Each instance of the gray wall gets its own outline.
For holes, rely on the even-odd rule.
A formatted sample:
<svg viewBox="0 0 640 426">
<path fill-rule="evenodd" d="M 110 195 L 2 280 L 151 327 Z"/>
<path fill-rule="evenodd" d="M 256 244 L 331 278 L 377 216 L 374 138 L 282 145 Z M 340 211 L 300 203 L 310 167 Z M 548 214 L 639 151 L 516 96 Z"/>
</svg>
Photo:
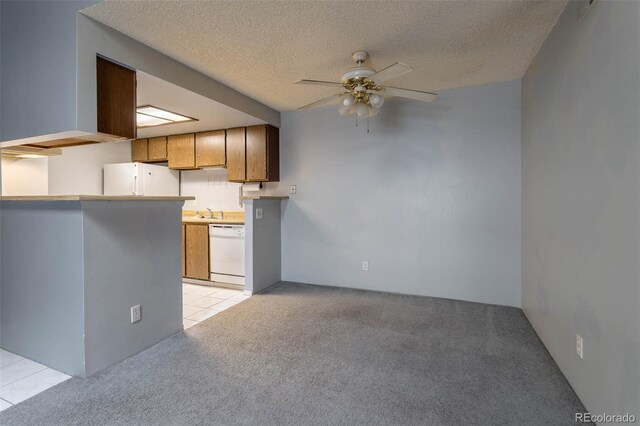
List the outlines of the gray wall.
<svg viewBox="0 0 640 426">
<path fill-rule="evenodd" d="M 181 201 L 140 201 L 28 202 L 3 201 L 1 223 L 3 230 L 0 252 L 3 262 L 0 278 L 0 347 L 69 374 L 86 377 L 133 355 L 182 330 L 181 226 Z M 142 320 L 134 324 L 130 324 L 130 307 L 141 304 Z"/>
<path fill-rule="evenodd" d="M 521 269 L 520 264 L 520 81 L 508 82 L 443 92 L 435 102 L 429 104 L 410 101 L 388 101 L 378 116 L 370 121 L 371 133 L 367 134 L 364 120 L 355 128 L 353 120 L 339 115 L 334 108 L 310 112 L 288 112 L 282 114 L 281 141 L 282 183 L 268 187 L 271 193 L 289 193 L 289 184 L 296 184 L 298 191 L 282 208 L 282 276 L 284 280 L 450 298 L 514 306 L 520 306 Z M 369 262 L 369 272 L 360 270 L 363 259 Z"/>
<path fill-rule="evenodd" d="M 245 283 L 245 290 L 254 294 L 282 280 L 281 261 L 281 203 L 288 201 L 269 199 L 262 199 L 258 200 L 245 200 L 245 254 L 246 258 Z M 255 209 L 262 209 L 264 215 L 260 220 L 255 218 Z"/>
<path fill-rule="evenodd" d="M 86 376 L 127 358 L 182 330 L 181 225 L 181 201 L 171 202 L 136 201 L 132 202 L 83 202 L 83 220 L 85 276 Z M 130 307 L 141 304 L 142 321 L 130 324 Z"/>
<path fill-rule="evenodd" d="M 0 32 L 0 47 L 2 58 L 0 73 L 0 83 L 2 94 L 0 101 L 0 140 L 8 140 L 75 129 L 76 123 L 76 11 L 99 2 L 100 1 L 1 1 L 0 5 L 1 11 Z"/>
<path fill-rule="evenodd" d="M 2 238 L 0 242 L 0 257 L 3 263 L 0 278 L 0 347 L 69 374 L 84 375 L 84 306 L 82 246 L 82 217 L 80 202 L 42 202 L 35 205 L 31 202 L 12 202 L 2 201 L 1 214 Z"/>
<path fill-rule="evenodd" d="M 640 3 L 600 1 L 580 25 L 576 18 L 576 3 L 571 1 L 522 80 L 523 203 L 522 208 L 523 238 L 523 310 L 587 409 L 593 413 L 640 413 L 640 272 L 640 203 Z M 580 361 L 575 352 L 576 332 L 584 338 L 584 359 Z"/>
</svg>

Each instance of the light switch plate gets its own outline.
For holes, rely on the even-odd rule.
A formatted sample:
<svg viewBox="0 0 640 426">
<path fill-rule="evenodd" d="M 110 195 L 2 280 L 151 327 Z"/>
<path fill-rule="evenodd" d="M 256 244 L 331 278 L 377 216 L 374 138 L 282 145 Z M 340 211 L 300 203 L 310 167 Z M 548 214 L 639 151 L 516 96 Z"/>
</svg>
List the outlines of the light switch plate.
<svg viewBox="0 0 640 426">
<path fill-rule="evenodd" d="M 133 323 L 137 322 L 141 320 L 141 305 L 137 305 L 132 307 L 131 308 L 131 323 Z"/>
<path fill-rule="evenodd" d="M 255 215 L 256 219 L 262 219 L 263 217 L 263 209 L 259 208 L 255 210 Z"/>
<path fill-rule="evenodd" d="M 297 189 L 296 186 L 297 185 L 290 185 L 290 194 L 296 194 Z"/>
<path fill-rule="evenodd" d="M 364 271 L 368 271 L 369 269 L 369 262 L 367 261 L 362 261 L 362 270 Z"/>
<path fill-rule="evenodd" d="M 576 334 L 576 353 L 580 359 L 583 359 L 583 341 L 582 337 L 578 334 Z"/>
</svg>

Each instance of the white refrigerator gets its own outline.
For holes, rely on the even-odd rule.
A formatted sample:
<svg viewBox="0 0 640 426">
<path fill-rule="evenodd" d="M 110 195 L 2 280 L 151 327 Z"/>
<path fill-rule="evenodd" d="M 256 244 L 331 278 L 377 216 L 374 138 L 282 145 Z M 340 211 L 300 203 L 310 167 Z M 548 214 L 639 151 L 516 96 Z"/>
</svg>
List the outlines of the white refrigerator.
<svg viewBox="0 0 640 426">
<path fill-rule="evenodd" d="M 103 188 L 104 195 L 128 195 L 151 196 L 179 196 L 179 171 L 170 169 L 164 166 L 141 163 L 128 163 L 108 164 L 104 165 Z"/>
</svg>

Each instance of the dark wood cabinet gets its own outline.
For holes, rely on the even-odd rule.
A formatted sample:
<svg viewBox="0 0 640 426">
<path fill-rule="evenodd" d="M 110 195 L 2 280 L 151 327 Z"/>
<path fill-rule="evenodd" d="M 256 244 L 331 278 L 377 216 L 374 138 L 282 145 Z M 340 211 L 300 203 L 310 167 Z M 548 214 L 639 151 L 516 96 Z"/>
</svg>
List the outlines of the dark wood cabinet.
<svg viewBox="0 0 640 426">
<path fill-rule="evenodd" d="M 250 181 L 275 182 L 279 181 L 279 129 L 269 125 L 260 125 L 258 126 L 251 126 L 246 128 L 246 181 Z"/>
<path fill-rule="evenodd" d="M 184 248 L 183 252 L 184 262 L 184 277 L 206 280 L 210 280 L 209 257 L 209 236 L 207 224 L 184 224 Z"/>
<path fill-rule="evenodd" d="M 174 169 L 195 169 L 195 138 L 193 133 L 188 134 L 178 135 L 172 135 L 167 137 L 167 153 L 168 167 Z"/>
<path fill-rule="evenodd" d="M 101 57 L 97 57 L 97 132 L 129 139 L 136 139 L 136 74 L 135 70 L 130 69 Z"/>
<path fill-rule="evenodd" d="M 196 167 L 207 167 L 226 166 L 226 134 L 225 130 L 215 130 L 206 132 L 196 133 L 195 137 Z"/>
<path fill-rule="evenodd" d="M 226 134 L 226 148 L 228 181 L 235 182 L 246 182 L 246 128 L 244 127 L 239 128 L 227 129 Z"/>
</svg>

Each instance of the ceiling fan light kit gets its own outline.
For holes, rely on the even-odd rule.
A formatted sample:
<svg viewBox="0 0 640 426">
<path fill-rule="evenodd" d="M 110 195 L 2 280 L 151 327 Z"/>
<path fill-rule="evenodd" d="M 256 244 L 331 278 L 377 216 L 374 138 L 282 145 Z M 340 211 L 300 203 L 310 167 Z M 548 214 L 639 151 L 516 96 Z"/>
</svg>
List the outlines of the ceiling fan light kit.
<svg viewBox="0 0 640 426">
<path fill-rule="evenodd" d="M 319 100 L 298 109 L 307 110 L 326 106 L 338 103 L 338 112 L 343 115 L 359 118 L 367 118 L 375 117 L 384 103 L 385 97 L 399 97 L 428 102 L 435 100 L 437 95 L 433 93 L 392 87 L 381 85 L 387 81 L 398 77 L 414 70 L 409 65 L 399 62 L 379 71 L 374 70 L 373 68 L 361 65 L 370 57 L 366 51 L 357 51 L 352 54 L 352 58 L 358 65 L 350 69 L 343 75 L 340 82 L 332 82 L 316 80 L 297 80 L 294 84 L 316 85 L 341 87 L 344 91 Z"/>
</svg>

